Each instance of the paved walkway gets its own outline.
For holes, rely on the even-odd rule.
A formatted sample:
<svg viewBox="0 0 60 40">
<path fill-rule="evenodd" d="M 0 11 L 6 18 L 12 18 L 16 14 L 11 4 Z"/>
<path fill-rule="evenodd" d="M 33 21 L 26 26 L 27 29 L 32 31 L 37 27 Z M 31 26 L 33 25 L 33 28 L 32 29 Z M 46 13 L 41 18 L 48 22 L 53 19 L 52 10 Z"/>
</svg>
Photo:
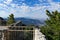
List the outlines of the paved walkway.
<svg viewBox="0 0 60 40">
<path fill-rule="evenodd" d="M 46 40 L 45 37 L 46 36 L 42 34 L 39 29 L 36 28 L 35 31 L 35 40 Z"/>
</svg>

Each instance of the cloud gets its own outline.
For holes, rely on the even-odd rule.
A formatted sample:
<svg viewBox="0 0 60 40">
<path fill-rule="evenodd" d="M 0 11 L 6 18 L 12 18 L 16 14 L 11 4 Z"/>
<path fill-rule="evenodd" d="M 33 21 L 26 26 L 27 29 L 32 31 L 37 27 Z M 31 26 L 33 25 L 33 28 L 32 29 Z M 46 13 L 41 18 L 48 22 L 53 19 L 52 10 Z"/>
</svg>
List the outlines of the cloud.
<svg viewBox="0 0 60 40">
<path fill-rule="evenodd" d="M 26 17 L 36 19 L 46 19 L 47 17 L 46 13 L 45 15 L 46 12 L 45 11 L 46 9 L 52 11 L 56 10 L 60 10 L 60 6 L 58 2 L 53 2 L 52 0 L 46 0 L 48 1 L 48 5 L 49 4 L 51 5 L 46 6 L 47 3 L 44 4 L 35 4 L 35 6 L 32 6 L 32 7 L 26 4 L 27 3 L 22 3 L 22 5 L 20 5 L 20 6 L 14 3 L 10 3 L 13 1 L 11 0 L 6 1 L 8 0 L 4 1 L 3 5 L 2 3 L 0 3 L 0 7 L 1 13 L 0 11 L 0 16 L 5 17 L 9 17 L 7 16 L 12 13 L 16 16 L 14 17 Z M 47 1 L 45 0 L 38 0 L 42 2 L 45 1 Z M 23 0 L 23 1 L 24 1 L 25 0 Z M 2 15 L 3 15 L 4 16 L 2 16 Z"/>
<path fill-rule="evenodd" d="M 0 10 L 0 17 L 8 17 L 9 14 L 7 13 L 9 12 L 3 11 Z M 5 15 L 5 13 L 6 13 L 6 14 Z"/>
<path fill-rule="evenodd" d="M 11 0 L 5 0 L 4 2 L 5 4 L 9 4 L 13 1 Z"/>
</svg>

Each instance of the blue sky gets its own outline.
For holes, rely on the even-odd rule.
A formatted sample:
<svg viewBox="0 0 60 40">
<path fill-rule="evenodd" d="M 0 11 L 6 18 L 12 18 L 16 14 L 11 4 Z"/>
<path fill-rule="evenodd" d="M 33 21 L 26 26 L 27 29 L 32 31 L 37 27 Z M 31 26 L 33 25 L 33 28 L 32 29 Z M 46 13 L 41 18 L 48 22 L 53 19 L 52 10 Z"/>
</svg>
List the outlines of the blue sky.
<svg viewBox="0 0 60 40">
<path fill-rule="evenodd" d="M 46 19 L 47 17 L 45 13 L 47 13 L 45 11 L 46 9 L 52 11 L 56 10 L 60 11 L 60 0 L 0 0 L 0 16 L 6 18 L 12 13 L 16 16 L 14 17 L 26 17 L 34 19 Z"/>
</svg>

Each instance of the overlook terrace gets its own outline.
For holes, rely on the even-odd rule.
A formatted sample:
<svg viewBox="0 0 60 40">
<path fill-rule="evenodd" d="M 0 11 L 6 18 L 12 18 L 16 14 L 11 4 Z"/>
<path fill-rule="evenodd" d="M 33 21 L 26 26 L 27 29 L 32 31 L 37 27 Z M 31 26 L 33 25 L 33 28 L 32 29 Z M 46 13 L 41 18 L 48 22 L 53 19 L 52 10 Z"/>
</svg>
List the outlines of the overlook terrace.
<svg viewBox="0 0 60 40">
<path fill-rule="evenodd" d="M 45 40 L 45 36 L 40 32 L 39 28 L 32 26 L 0 26 L 0 40 L 13 40 L 11 39 L 16 40 L 21 40 L 19 39 L 24 40 L 26 40 L 23 38 L 27 35 L 25 34 L 25 35 L 23 34 L 28 32 L 28 34 L 29 34 L 31 35 L 27 38 L 31 38 L 28 40 L 41 40 L 39 39 L 44 40 Z M 16 35 L 16 39 L 15 37 Z M 18 33 L 20 34 L 17 34 Z M 19 37 L 19 35 L 20 35 L 20 36 Z M 21 37 L 22 37 L 22 38 L 21 39 Z"/>
</svg>

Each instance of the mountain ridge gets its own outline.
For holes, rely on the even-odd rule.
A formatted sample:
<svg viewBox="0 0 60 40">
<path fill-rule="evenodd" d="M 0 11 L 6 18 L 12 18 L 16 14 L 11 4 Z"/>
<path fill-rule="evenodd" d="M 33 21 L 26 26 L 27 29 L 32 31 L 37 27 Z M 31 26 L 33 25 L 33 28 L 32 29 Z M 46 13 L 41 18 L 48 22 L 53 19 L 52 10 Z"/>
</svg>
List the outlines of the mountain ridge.
<svg viewBox="0 0 60 40">
<path fill-rule="evenodd" d="M 37 26 L 44 25 L 44 20 L 41 19 L 41 20 L 29 18 L 20 17 L 16 18 L 15 19 L 16 23 L 18 21 L 23 21 L 21 22 L 27 25 L 33 25 Z M 4 19 L 7 20 L 7 18 Z"/>
</svg>

